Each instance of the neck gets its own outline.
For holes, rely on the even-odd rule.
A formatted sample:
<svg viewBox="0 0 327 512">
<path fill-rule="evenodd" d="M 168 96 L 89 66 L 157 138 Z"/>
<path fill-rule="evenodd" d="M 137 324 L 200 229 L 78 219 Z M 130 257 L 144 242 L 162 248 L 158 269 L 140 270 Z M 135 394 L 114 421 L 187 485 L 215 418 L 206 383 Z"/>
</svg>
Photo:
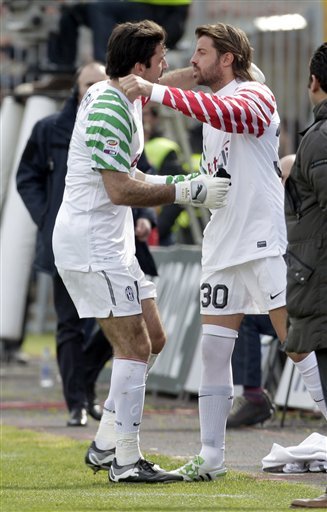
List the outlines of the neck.
<svg viewBox="0 0 327 512">
<path fill-rule="evenodd" d="M 212 92 L 215 93 L 222 89 L 232 81 L 236 78 L 234 77 L 229 78 L 231 79 L 224 79 L 216 83 L 212 86 L 211 87 Z"/>
<path fill-rule="evenodd" d="M 312 100 L 313 106 L 315 106 L 324 101 L 327 99 L 327 94 L 320 90 L 319 92 L 314 95 L 313 94 Z"/>
<path fill-rule="evenodd" d="M 119 80 L 117 79 L 109 79 L 108 81 L 109 85 L 117 89 L 122 92 L 123 92 L 121 86 L 120 88 Z"/>
</svg>

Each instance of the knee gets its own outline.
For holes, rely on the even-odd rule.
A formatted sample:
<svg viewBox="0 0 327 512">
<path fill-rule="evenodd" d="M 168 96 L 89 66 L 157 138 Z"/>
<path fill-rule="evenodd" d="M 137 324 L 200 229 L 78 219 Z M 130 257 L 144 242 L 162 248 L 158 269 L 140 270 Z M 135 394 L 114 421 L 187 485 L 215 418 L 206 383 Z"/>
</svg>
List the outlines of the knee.
<svg viewBox="0 0 327 512">
<path fill-rule="evenodd" d="M 237 331 L 227 328 L 219 326 L 207 326 L 203 325 L 203 333 L 201 343 L 201 351 L 202 361 L 204 366 L 208 365 L 211 367 L 214 363 L 220 367 L 229 367 L 231 362 L 232 355 L 235 343 L 235 339 L 237 336 Z"/>
<path fill-rule="evenodd" d="M 140 325 L 135 327 L 133 334 L 130 339 L 126 346 L 128 354 L 125 355 L 128 357 L 134 357 L 139 360 L 148 361 L 151 353 L 151 342 L 146 330 L 143 325 Z"/>
<path fill-rule="evenodd" d="M 143 337 L 136 337 L 135 342 L 131 348 L 131 352 L 133 352 L 135 357 L 140 360 L 143 361 L 148 361 L 151 353 L 151 345 L 149 340 Z"/>
<path fill-rule="evenodd" d="M 301 362 L 303 360 L 308 356 L 308 353 L 302 353 L 300 354 L 292 352 L 286 352 L 288 357 L 295 363 Z"/>
<path fill-rule="evenodd" d="M 165 345 L 166 341 L 166 333 L 162 330 L 159 331 L 154 334 L 156 335 L 151 336 L 151 352 L 154 354 L 158 354 L 161 352 Z"/>
</svg>

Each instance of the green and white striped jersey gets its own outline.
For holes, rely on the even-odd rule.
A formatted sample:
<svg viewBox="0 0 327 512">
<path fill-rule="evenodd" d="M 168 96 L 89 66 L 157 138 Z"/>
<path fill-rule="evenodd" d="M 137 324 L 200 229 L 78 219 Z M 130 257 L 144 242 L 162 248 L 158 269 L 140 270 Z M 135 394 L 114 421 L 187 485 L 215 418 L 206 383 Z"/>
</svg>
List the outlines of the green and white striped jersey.
<svg viewBox="0 0 327 512">
<path fill-rule="evenodd" d="M 110 200 L 104 186 L 100 170 L 114 171 L 134 174 L 138 160 L 143 150 L 144 143 L 142 119 L 142 103 L 141 98 L 132 103 L 118 90 L 110 86 L 106 80 L 95 84 L 88 90 L 82 101 L 78 111 L 69 149 L 65 191 L 62 204 L 58 214 L 54 231 L 53 242 L 56 266 L 60 268 L 80 271 L 99 270 L 130 265 L 134 259 L 135 252 L 134 231 L 132 212 L 130 207 L 114 205 Z"/>
</svg>

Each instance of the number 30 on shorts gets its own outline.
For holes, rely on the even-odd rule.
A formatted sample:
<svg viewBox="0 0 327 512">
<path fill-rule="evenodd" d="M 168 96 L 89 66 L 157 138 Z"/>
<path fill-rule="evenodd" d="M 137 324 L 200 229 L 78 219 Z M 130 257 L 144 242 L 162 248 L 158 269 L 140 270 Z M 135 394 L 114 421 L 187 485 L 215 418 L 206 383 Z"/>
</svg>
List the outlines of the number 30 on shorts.
<svg viewBox="0 0 327 512">
<path fill-rule="evenodd" d="M 208 283 L 203 283 L 200 288 L 201 292 L 201 304 L 203 308 L 208 307 L 211 305 L 217 309 L 221 309 L 227 306 L 228 298 L 228 289 L 226 285 L 222 285 L 218 284 L 213 287 Z"/>
</svg>

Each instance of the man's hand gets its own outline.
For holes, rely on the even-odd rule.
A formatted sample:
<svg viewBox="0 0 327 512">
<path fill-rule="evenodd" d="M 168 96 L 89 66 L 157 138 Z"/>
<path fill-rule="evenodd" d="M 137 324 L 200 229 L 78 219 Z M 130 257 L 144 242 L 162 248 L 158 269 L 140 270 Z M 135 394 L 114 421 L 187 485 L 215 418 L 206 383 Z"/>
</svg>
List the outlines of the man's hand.
<svg viewBox="0 0 327 512">
<path fill-rule="evenodd" d="M 146 218 L 142 218 L 142 217 L 137 219 L 135 227 L 135 235 L 140 241 L 145 242 L 146 242 L 151 232 L 152 227 L 151 226 L 151 222 Z"/>
<path fill-rule="evenodd" d="M 147 97 L 151 96 L 153 85 L 152 83 L 145 80 L 139 76 L 131 74 L 126 76 L 119 79 L 119 84 L 121 87 L 123 92 L 128 98 L 132 103 L 138 96 L 143 96 Z"/>
<path fill-rule="evenodd" d="M 230 178 L 218 178 L 202 175 L 190 181 L 179 182 L 175 184 L 176 190 L 176 194 L 175 203 L 182 204 L 190 204 L 194 206 L 204 206 L 210 209 L 217 209 L 223 207 L 227 204 L 227 194 L 229 190 L 230 182 Z"/>
</svg>

